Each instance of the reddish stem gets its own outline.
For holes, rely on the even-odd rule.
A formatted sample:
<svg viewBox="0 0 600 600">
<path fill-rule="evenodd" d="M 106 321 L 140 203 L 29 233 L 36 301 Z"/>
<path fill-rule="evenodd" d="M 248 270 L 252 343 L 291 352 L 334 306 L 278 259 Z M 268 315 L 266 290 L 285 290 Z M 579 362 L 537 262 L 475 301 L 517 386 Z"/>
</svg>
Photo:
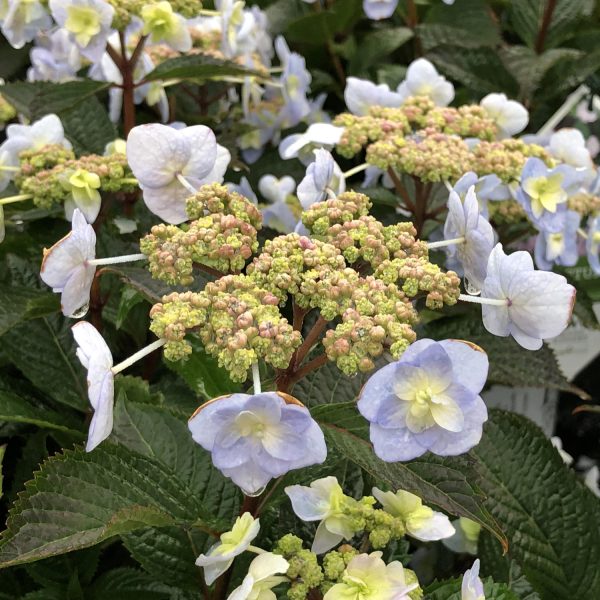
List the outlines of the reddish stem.
<svg viewBox="0 0 600 600">
<path fill-rule="evenodd" d="M 558 0 L 548 0 L 546 3 L 541 25 L 538 34 L 535 45 L 535 50 L 537 54 L 541 54 L 543 51 L 546 38 L 552 19 L 553 14 Z"/>
<path fill-rule="evenodd" d="M 388 167 L 388 173 L 394 185 L 396 192 L 400 195 L 403 200 L 405 204 L 405 208 L 413 214 L 414 214 L 416 210 L 415 206 L 410 197 L 407 191 L 402 184 L 400 179 L 392 167 Z"/>
</svg>

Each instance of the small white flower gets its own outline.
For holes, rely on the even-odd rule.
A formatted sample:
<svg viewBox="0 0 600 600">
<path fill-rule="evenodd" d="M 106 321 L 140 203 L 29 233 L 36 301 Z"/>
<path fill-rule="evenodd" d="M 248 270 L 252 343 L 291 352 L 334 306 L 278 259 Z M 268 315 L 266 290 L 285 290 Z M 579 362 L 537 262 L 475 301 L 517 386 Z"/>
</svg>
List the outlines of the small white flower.
<svg viewBox="0 0 600 600">
<path fill-rule="evenodd" d="M 382 84 L 376 85 L 370 81 L 352 77 L 347 77 L 346 86 L 344 92 L 344 99 L 350 112 L 360 116 L 367 115 L 371 106 L 398 107 L 403 104 L 405 97 L 399 90 L 397 92 L 391 91 L 387 84 Z"/>
<path fill-rule="evenodd" d="M 492 93 L 483 98 L 480 103 L 490 118 L 495 122 L 499 129 L 499 137 L 503 138 L 512 136 L 523 131 L 527 125 L 529 120 L 529 115 L 527 110 L 523 105 L 516 101 L 508 99 L 506 95 L 502 93 Z"/>
<path fill-rule="evenodd" d="M 86 450 L 90 452 L 109 436 L 113 427 L 114 383 L 114 376 L 112 371 L 113 363 L 111 352 L 99 332 L 89 322 L 81 321 L 72 327 L 72 332 L 78 346 L 77 355 L 82 364 L 87 370 L 88 396 L 94 412 L 90 425 Z"/>
<path fill-rule="evenodd" d="M 354 501 L 345 495 L 336 478 L 331 476 L 311 482 L 310 487 L 298 485 L 288 486 L 284 490 L 292 502 L 292 507 L 296 515 L 304 521 L 320 521 L 311 550 L 319 555 L 326 552 L 338 544 L 344 539 L 349 540 L 356 532 L 352 526 L 351 520 L 347 515 L 346 504 Z"/>
<path fill-rule="evenodd" d="M 258 519 L 254 519 L 250 513 L 247 512 L 237 518 L 231 530 L 222 534 L 219 541 L 210 548 L 207 554 L 201 554 L 196 561 L 196 565 L 204 568 L 204 574 L 207 585 L 210 585 L 223 573 L 230 567 L 235 557 L 246 551 L 259 532 L 260 528 L 260 523 Z"/>
<path fill-rule="evenodd" d="M 584 138 L 581 132 L 574 128 L 562 128 L 554 133 L 550 138 L 549 149 L 552 155 L 559 160 L 576 168 L 588 168 L 592 167 L 592 160 Z"/>
<path fill-rule="evenodd" d="M 99 61 L 105 50 L 107 40 L 110 35 L 113 17 L 115 12 L 113 6 L 104 0 L 50 0 L 49 4 L 52 15 L 58 24 L 69 32 L 71 38 L 77 45 L 84 56 L 92 61 Z"/>
<path fill-rule="evenodd" d="M 23 47 L 26 43 L 32 41 L 41 30 L 45 30 L 51 27 L 52 23 L 50 16 L 42 3 L 36 0 L 4 0 L 0 5 L 0 20 L 2 23 L 2 32 L 6 38 L 13 47 L 18 49 Z"/>
<path fill-rule="evenodd" d="M 279 155 L 285 160 L 297 157 L 306 165 L 310 164 L 314 159 L 313 150 L 320 147 L 330 150 L 338 143 L 344 131 L 344 127 L 339 127 L 326 123 L 314 123 L 308 127 L 305 133 L 301 134 L 294 134 L 287 137 L 282 140 L 279 146 Z"/>
<path fill-rule="evenodd" d="M 432 63 L 423 58 L 419 58 L 411 63 L 407 70 L 406 79 L 398 86 L 397 91 L 404 99 L 411 96 L 429 96 L 437 106 L 447 106 L 454 98 L 454 86 L 439 74 Z"/>
<path fill-rule="evenodd" d="M 456 531 L 454 535 L 441 541 L 445 546 L 454 552 L 459 553 L 466 553 L 476 555 L 478 550 L 478 542 L 481 530 L 481 526 L 477 523 L 465 517 L 461 517 L 451 522 Z"/>
<path fill-rule="evenodd" d="M 185 210 L 186 200 L 191 194 L 188 188 L 183 185 L 178 176 L 185 178 L 191 186 L 197 188 L 205 183 L 220 181 L 229 161 L 229 154 L 226 149 L 218 146 L 213 132 L 207 127 L 199 125 L 177 130 L 167 126 L 158 124 L 135 126 L 129 134 L 127 141 L 127 158 L 133 172 L 142 188 L 144 201 L 151 211 L 167 222 L 177 224 L 184 222 L 188 218 Z"/>
<path fill-rule="evenodd" d="M 79 210 L 75 209 L 72 222 L 72 231 L 49 249 L 45 250 L 40 273 L 41 279 L 57 293 L 61 293 L 61 306 L 63 314 L 68 317 L 78 317 L 87 312 L 90 296 L 90 290 L 96 269 L 95 265 L 89 265 L 88 261 L 95 258 L 95 249 L 96 237 L 93 229 Z"/>
<path fill-rule="evenodd" d="M 372 491 L 373 495 L 382 505 L 384 510 L 393 516 L 402 518 L 408 534 L 422 541 L 434 541 L 450 537 L 456 532 L 447 516 L 424 505 L 419 497 L 409 492 L 401 490 L 395 493 L 391 492 L 385 492 L 375 487 Z"/>
<path fill-rule="evenodd" d="M 287 577 L 283 576 L 287 571 L 289 567 L 289 563 L 281 556 L 269 552 L 265 552 L 256 557 L 250 564 L 248 572 L 241 585 L 237 588 L 229 595 L 228 600 L 276 600 L 276 595 L 272 592 L 272 588 L 281 583 L 288 581 Z"/>
<path fill-rule="evenodd" d="M 339 166 L 328 151 L 321 149 L 314 150 L 315 161 L 309 165 L 306 171 L 306 175 L 297 187 L 297 197 L 305 211 L 314 203 L 323 201 L 330 192 L 339 195 L 345 191 L 345 178 Z"/>
<path fill-rule="evenodd" d="M 184 17 L 174 12 L 171 5 L 168 1 L 164 0 L 156 3 L 144 5 L 141 10 L 141 17 L 144 23 L 143 33 L 150 36 L 150 43 L 156 43 L 163 42 L 179 52 L 188 52 L 192 46 L 192 39 Z"/>
</svg>

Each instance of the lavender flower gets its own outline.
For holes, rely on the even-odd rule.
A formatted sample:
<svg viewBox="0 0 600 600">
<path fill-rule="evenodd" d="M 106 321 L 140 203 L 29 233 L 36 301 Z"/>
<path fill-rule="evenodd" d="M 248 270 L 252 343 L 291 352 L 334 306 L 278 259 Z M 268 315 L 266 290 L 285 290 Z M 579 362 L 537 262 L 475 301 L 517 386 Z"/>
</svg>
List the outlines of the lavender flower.
<svg viewBox="0 0 600 600">
<path fill-rule="evenodd" d="M 306 408 L 297 404 L 288 404 L 282 395 L 275 392 L 267 392 L 254 395 L 237 393 L 227 397 L 221 397 L 201 407 L 190 419 L 189 427 L 195 441 L 212 454 L 213 463 L 225 476 L 230 477 L 247 495 L 257 495 L 272 478 L 281 476 L 291 470 L 324 462 L 327 453 L 323 433 Z"/>
<path fill-rule="evenodd" d="M 293 231 L 299 221 L 288 205 L 286 200 L 289 195 L 293 194 L 296 184 L 293 178 L 288 175 L 278 179 L 272 175 L 263 175 L 259 181 L 258 185 L 260 193 L 263 197 L 272 203 L 262 209 L 263 219 L 264 225 L 286 233 Z"/>
<path fill-rule="evenodd" d="M 538 268 L 547 271 L 551 270 L 554 264 L 562 266 L 572 266 L 577 263 L 578 257 L 577 239 L 581 216 L 575 211 L 568 210 L 565 214 L 565 225 L 563 230 L 555 233 L 550 233 L 542 231 L 537 236 L 535 247 L 535 261 Z"/>
<path fill-rule="evenodd" d="M 283 85 L 283 95 L 285 104 L 282 110 L 286 115 L 286 121 L 289 126 L 293 126 L 299 122 L 303 118 L 308 115 L 310 108 L 307 98 L 307 92 L 309 91 L 312 78 L 309 72 L 306 68 L 306 63 L 304 57 L 295 52 L 291 52 L 285 40 L 282 36 L 278 36 L 275 41 L 275 48 L 283 68 L 283 70 L 280 80 Z"/>
<path fill-rule="evenodd" d="M 112 369 L 113 363 L 111 352 L 99 332 L 89 323 L 82 321 L 72 327 L 72 332 L 78 346 L 77 355 L 82 364 L 87 370 L 88 396 L 94 412 L 90 425 L 86 450 L 90 452 L 109 436 L 113 427 L 114 377 Z"/>
<path fill-rule="evenodd" d="M 45 30 L 51 27 L 52 21 L 46 9 L 42 3 L 36 0 L 6 0 L 0 8 L 0 15 L 1 29 L 2 33 L 13 47 L 17 49 L 21 48 L 27 43 L 33 40 L 41 30 Z"/>
<path fill-rule="evenodd" d="M 312 204 L 324 200 L 330 191 L 337 195 L 341 193 L 345 190 L 345 182 L 343 174 L 341 170 L 328 151 L 321 149 L 314 150 L 315 157 L 315 161 L 308 166 L 305 177 L 298 186 L 297 191 L 297 196 L 302 206 L 306 211 Z"/>
<path fill-rule="evenodd" d="M 445 241 L 454 240 L 463 240 L 457 243 L 445 246 L 448 257 L 448 267 L 454 269 L 461 266 L 465 277 L 475 288 L 480 289 L 485 278 L 488 258 L 494 245 L 494 232 L 488 221 L 480 215 L 477 199 L 473 185 L 467 193 L 463 204 L 455 192 L 451 192 L 448 202 L 448 212 L 444 227 L 444 237 Z"/>
<path fill-rule="evenodd" d="M 469 189 L 474 186 L 475 192 L 478 202 L 481 215 L 487 219 L 489 214 L 488 207 L 488 201 L 506 200 L 512 198 L 508 185 L 502 183 L 499 177 L 494 174 L 490 174 L 479 177 L 476 173 L 469 171 L 460 178 L 453 187 L 453 191 L 456 192 L 463 201 Z"/>
<path fill-rule="evenodd" d="M 379 20 L 391 17 L 395 10 L 398 4 L 398 0 L 363 0 L 363 10 L 368 18 L 374 20 Z"/>
<path fill-rule="evenodd" d="M 568 196 L 576 191 L 583 181 L 583 174 L 577 172 L 574 168 L 563 164 L 549 170 L 543 161 L 532 156 L 526 162 L 521 175 L 521 184 L 517 191 L 517 199 L 523 207 L 536 228 L 549 232 L 557 232 L 563 228 Z"/>
<path fill-rule="evenodd" d="M 358 408 L 361 413 L 370 423 L 370 436 L 377 456 L 387 462 L 410 460 L 423 454 L 428 450 L 442 456 L 463 454 L 476 445 L 481 439 L 483 423 L 487 420 L 487 410 L 479 394 L 487 378 L 488 366 L 487 356 L 482 351 L 474 349 L 466 342 L 447 340 L 438 342 L 428 339 L 421 339 L 409 346 L 399 361 L 390 364 L 377 371 L 366 383 L 359 397 Z"/>
<path fill-rule="evenodd" d="M 406 79 L 397 87 L 397 92 L 405 98 L 418 95 L 427 96 L 433 100 L 436 105 L 441 106 L 447 106 L 454 98 L 454 86 L 438 73 L 433 64 L 424 58 L 419 58 L 411 63 L 407 70 Z"/>
<path fill-rule="evenodd" d="M 90 298 L 90 291 L 96 268 L 93 264 L 89 266 L 88 261 L 95 258 L 95 251 L 96 237 L 93 229 L 79 210 L 75 209 L 72 222 L 72 231 L 45 252 L 41 267 L 40 276 L 43 281 L 52 288 L 54 292 L 61 293 L 61 306 L 64 316 L 77 318 L 86 313 Z"/>
<path fill-rule="evenodd" d="M 481 297 L 483 323 L 486 329 L 492 334 L 505 337 L 511 335 L 524 348 L 534 350 L 541 348 L 542 340 L 555 337 L 565 329 L 570 318 L 575 298 L 575 288 L 567 283 L 564 277 L 555 273 L 534 270 L 533 261 L 530 254 L 524 251 L 515 252 L 510 255 L 505 254 L 501 244 L 497 244 L 490 255 Z"/>
</svg>

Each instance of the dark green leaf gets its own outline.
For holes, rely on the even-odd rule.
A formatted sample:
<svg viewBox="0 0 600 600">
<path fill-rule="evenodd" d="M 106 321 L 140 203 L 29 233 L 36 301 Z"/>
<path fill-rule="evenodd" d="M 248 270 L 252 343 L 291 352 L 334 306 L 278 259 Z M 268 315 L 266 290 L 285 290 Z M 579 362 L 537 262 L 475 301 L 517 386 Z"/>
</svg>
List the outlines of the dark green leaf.
<svg viewBox="0 0 600 600">
<path fill-rule="evenodd" d="M 356 52 L 350 62 L 348 67 L 350 74 L 357 75 L 361 75 L 370 67 L 377 64 L 381 59 L 386 58 L 397 49 L 413 37 L 413 33 L 409 28 L 403 27 L 398 27 L 370 32 L 361 40 L 360 47 L 360 51 Z"/>
<path fill-rule="evenodd" d="M 56 313 L 60 310 L 60 304 L 57 295 L 51 293 L 38 291 L 30 288 L 18 286 L 9 286 L 5 284 L 1 284 L 0 293 L 0 336 L 7 332 L 11 328 L 27 320 Z"/>
<path fill-rule="evenodd" d="M 171 598 L 169 587 L 164 583 L 158 581 L 147 574 L 137 569 L 122 567 L 104 572 L 94 583 L 88 591 L 92 600 L 137 600 L 141 597 L 148 600 L 166 600 Z"/>
<path fill-rule="evenodd" d="M 3 470 L 2 465 L 5 452 L 6 448 L 6 445 L 0 445 L 0 498 L 2 498 L 3 494 Z"/>
<path fill-rule="evenodd" d="M 559 454 L 539 428 L 523 417 L 510 413 L 494 410 L 484 429 L 483 440 L 471 452 L 479 461 L 482 474 L 481 486 L 488 499 L 485 505 L 506 530 L 509 541 L 509 556 L 518 563 L 527 579 L 544 600 L 595 600 L 600 597 L 600 570 L 596 569 L 600 561 L 600 503 L 569 468 L 565 466 Z"/>
<path fill-rule="evenodd" d="M 151 81 L 173 79 L 192 79 L 196 80 L 219 79 L 223 77 L 236 77 L 255 76 L 264 77 L 264 73 L 250 70 L 234 62 L 203 54 L 196 54 L 192 55 L 184 56 L 169 59 L 160 64 L 150 73 L 146 76 L 145 81 Z"/>
</svg>

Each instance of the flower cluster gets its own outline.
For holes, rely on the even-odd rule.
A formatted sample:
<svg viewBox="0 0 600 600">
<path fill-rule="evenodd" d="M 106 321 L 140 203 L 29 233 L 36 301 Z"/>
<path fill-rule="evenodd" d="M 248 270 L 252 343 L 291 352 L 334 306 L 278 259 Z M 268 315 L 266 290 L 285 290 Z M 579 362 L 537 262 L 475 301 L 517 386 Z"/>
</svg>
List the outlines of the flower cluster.
<svg viewBox="0 0 600 600">
<path fill-rule="evenodd" d="M 152 276 L 169 284 L 190 285 L 193 281 L 194 264 L 203 264 L 224 273 L 241 271 L 249 257 L 258 250 L 257 231 L 261 226 L 261 215 L 256 206 L 235 192 L 229 192 L 226 187 L 218 184 L 207 184 L 186 200 L 186 208 L 190 221 L 180 226 L 163 224 L 157 225 L 140 241 L 140 250 L 149 257 L 149 268 Z"/>
</svg>

